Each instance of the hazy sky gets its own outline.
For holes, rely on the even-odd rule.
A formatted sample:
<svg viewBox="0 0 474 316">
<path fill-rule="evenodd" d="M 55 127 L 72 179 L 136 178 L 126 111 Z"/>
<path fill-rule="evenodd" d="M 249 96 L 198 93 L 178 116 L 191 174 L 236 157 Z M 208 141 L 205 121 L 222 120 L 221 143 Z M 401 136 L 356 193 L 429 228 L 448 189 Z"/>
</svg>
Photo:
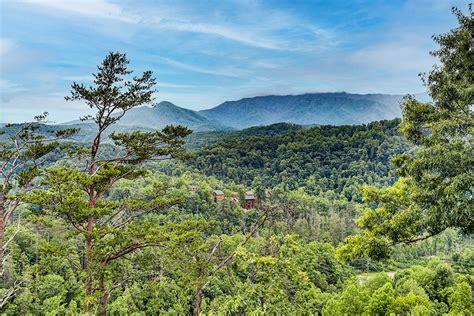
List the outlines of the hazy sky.
<svg viewBox="0 0 474 316">
<path fill-rule="evenodd" d="M 25 121 L 46 110 L 50 112 L 50 118 L 58 122 L 76 119 L 88 110 L 83 104 L 63 101 L 73 80 L 90 84 L 91 75 L 108 51 L 126 52 L 131 62 L 130 67 L 137 72 L 147 70 L 154 71 L 159 83 L 156 101 L 168 100 L 180 106 L 195 109 L 209 108 L 222 102 L 250 96 L 272 94 L 294 94 L 307 92 L 342 91 L 357 93 L 386 93 L 399 94 L 424 92 L 417 73 L 428 70 L 435 61 L 427 53 L 436 47 L 430 38 L 432 34 L 445 32 L 457 24 L 449 8 L 454 5 L 466 10 L 468 1 L 429 0 L 411 1 L 328 1 L 163 1 L 65 0 L 0 0 L 1 19 L 0 42 L 0 122 Z"/>
</svg>

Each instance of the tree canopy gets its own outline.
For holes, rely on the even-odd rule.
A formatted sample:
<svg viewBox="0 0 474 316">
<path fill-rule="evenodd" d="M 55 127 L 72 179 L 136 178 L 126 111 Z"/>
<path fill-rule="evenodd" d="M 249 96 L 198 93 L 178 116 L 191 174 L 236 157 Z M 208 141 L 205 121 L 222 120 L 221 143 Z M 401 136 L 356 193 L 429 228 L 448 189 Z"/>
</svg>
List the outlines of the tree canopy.
<svg viewBox="0 0 474 316">
<path fill-rule="evenodd" d="M 436 66 L 427 74 L 423 74 L 422 78 L 433 101 L 426 103 L 420 102 L 411 96 L 406 96 L 402 104 L 403 114 L 401 130 L 407 139 L 417 147 L 413 155 L 405 153 L 394 158 L 395 174 L 400 177 L 393 186 L 385 188 L 367 186 L 364 190 L 364 199 L 369 205 L 365 212 L 357 221 L 363 230 L 359 234 L 348 238 L 347 244 L 340 249 L 341 258 L 348 259 L 360 256 L 379 258 L 389 255 L 391 245 L 399 243 L 410 243 L 436 235 L 449 228 L 459 228 L 462 232 L 469 234 L 474 232 L 474 204 L 473 195 L 474 171 L 474 141 L 473 137 L 474 125 L 473 107 L 474 101 L 474 14 L 471 7 L 466 15 L 456 8 L 452 10 L 458 20 L 459 26 L 448 33 L 432 37 L 441 47 L 430 54 L 439 58 L 440 64 Z"/>
<path fill-rule="evenodd" d="M 45 124 L 43 115 L 34 123 L 3 126 L 0 147 L 0 242 L 3 267 L 0 277 L 0 313 L 7 315 L 149 315 L 294 315 L 473 315 L 472 288 L 474 281 L 474 240 L 472 235 L 473 131 L 473 11 L 466 15 L 455 9 L 460 26 L 446 34 L 434 37 L 441 47 L 433 53 L 441 63 L 423 77 L 433 101 L 425 104 L 408 95 L 402 103 L 404 118 L 350 126 L 317 126 L 311 128 L 284 123 L 233 132 L 200 133 L 189 138 L 191 131 L 182 126 L 168 126 L 161 130 L 114 128 L 130 109 L 153 102 L 156 81 L 151 70 L 133 78 L 125 53 L 109 53 L 98 67 L 92 87 L 73 82 L 70 100 L 83 101 L 95 114 L 83 117 L 93 138 L 68 139 L 78 131 Z M 248 190 L 253 192 L 252 207 L 244 207 Z M 187 148 L 198 148 L 192 153 L 186 152 L 186 140 L 191 140 Z M 218 189 L 220 199 L 212 195 Z"/>
</svg>

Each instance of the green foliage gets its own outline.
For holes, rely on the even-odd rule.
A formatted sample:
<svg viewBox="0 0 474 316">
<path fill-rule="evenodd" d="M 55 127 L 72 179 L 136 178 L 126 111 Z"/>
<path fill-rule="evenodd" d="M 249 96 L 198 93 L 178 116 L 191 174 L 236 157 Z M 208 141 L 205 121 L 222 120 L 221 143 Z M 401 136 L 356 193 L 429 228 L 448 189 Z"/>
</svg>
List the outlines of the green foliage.
<svg viewBox="0 0 474 316">
<path fill-rule="evenodd" d="M 376 290 L 372 295 L 366 307 L 367 312 L 372 315 L 381 315 L 390 314 L 393 310 L 393 306 L 395 302 L 394 296 L 395 292 L 393 288 L 391 283 L 386 283 L 381 287 Z"/>
<path fill-rule="evenodd" d="M 84 271 L 86 275 L 84 287 L 84 307 L 88 313 L 98 306 L 104 312 L 106 308 L 110 290 L 106 286 L 115 286 L 107 282 L 112 274 L 108 269 L 115 261 L 139 249 L 158 245 L 168 238 L 159 225 L 145 221 L 140 218 L 146 214 L 176 203 L 178 198 L 162 198 L 162 187 L 156 188 L 150 195 L 130 197 L 114 200 L 109 198 L 108 194 L 116 183 L 124 179 L 132 180 L 143 176 L 146 172 L 141 166 L 148 160 L 182 156 L 183 152 L 184 137 L 192 132 L 181 126 L 166 126 L 162 131 L 121 133 L 112 133 L 110 137 L 115 147 L 112 159 L 103 154 L 102 138 L 104 131 L 117 122 L 132 108 L 151 102 L 155 81 L 150 70 L 145 72 L 141 76 L 125 82 L 126 76 L 132 73 L 127 67 L 129 61 L 123 53 L 109 53 L 94 75 L 94 87 L 87 87 L 76 83 L 72 84 L 71 96 L 66 100 L 83 100 L 91 108 L 96 110 L 96 116 L 83 118 L 93 120 L 97 126 L 97 131 L 89 151 L 83 151 L 76 159 L 75 167 L 49 167 L 41 182 L 45 189 L 36 190 L 28 197 L 29 201 L 44 208 L 44 212 L 65 220 L 85 241 Z"/>
<path fill-rule="evenodd" d="M 281 313 L 318 313 L 331 296 L 324 293 L 311 279 L 310 274 L 315 274 L 314 267 L 307 267 L 304 260 L 307 256 L 308 246 L 313 249 L 324 248 L 329 246 L 317 243 L 305 244 L 291 236 L 287 236 L 281 240 L 273 239 L 268 241 L 256 240 L 250 245 L 249 249 L 241 249 L 232 265 L 228 270 L 229 276 L 232 286 L 226 288 L 224 294 L 214 300 L 209 306 L 211 314 L 218 313 L 234 313 L 255 314 L 259 315 Z M 327 270 L 340 270 L 336 273 L 344 274 L 342 267 L 334 261 L 332 266 L 326 265 Z M 320 278 L 331 280 L 330 272 L 318 271 Z M 331 263 L 331 254 L 321 254 L 319 258 Z"/>
<path fill-rule="evenodd" d="M 25 199 L 25 195 L 31 191 L 37 183 L 37 179 L 42 173 L 44 168 L 47 164 L 57 160 L 64 155 L 69 144 L 64 141 L 78 132 L 76 128 L 49 130 L 40 133 L 41 123 L 44 123 L 49 113 L 45 113 L 36 117 L 34 122 L 14 125 L 6 125 L 0 132 L 3 137 L 0 141 L 0 278 L 4 278 L 4 262 L 7 263 L 6 270 L 10 268 L 5 259 L 10 255 L 9 243 L 14 236 L 9 239 L 5 239 L 6 234 L 13 218 L 22 214 L 17 214 L 17 210 L 20 205 Z M 7 297 L 11 294 L 7 291 Z M 18 227 L 20 222 L 18 218 Z M 11 291 L 15 291 L 14 287 Z"/>
<path fill-rule="evenodd" d="M 151 101 L 155 81 L 150 71 L 126 81 L 130 73 L 125 55 L 111 52 L 99 67 L 92 88 L 74 83 L 71 99 L 84 101 L 97 112 L 92 118 L 97 126 L 91 144 L 77 143 L 70 148 L 68 159 L 56 160 L 63 155 L 64 141 L 45 138 L 45 124 L 12 126 L 17 135 L 37 144 L 16 157 L 25 163 L 3 187 L 7 203 L 18 202 L 4 232 L 8 251 L 3 259 L 4 267 L 0 285 L 0 312 L 6 315 L 76 315 L 80 314 L 145 315 L 235 315 L 472 315 L 473 245 L 469 232 L 471 201 L 464 190 L 472 183 L 470 154 L 472 123 L 462 111 L 472 99 L 472 63 L 466 61 L 472 52 L 466 52 L 468 28 L 472 27 L 472 17 L 465 17 L 456 10 L 461 26 L 447 35 L 435 38 L 441 45 L 439 56 L 443 64 L 426 77 L 434 103 L 425 105 L 407 97 L 404 104 L 403 133 L 417 146 L 415 151 L 394 158 L 396 176 L 390 173 L 390 157 L 411 149 L 398 133 L 399 119 L 356 126 L 325 126 L 307 129 L 288 124 L 254 128 L 241 132 L 203 134 L 195 138 L 193 146 L 212 145 L 198 150 L 193 160 L 184 162 L 168 158 L 186 158 L 184 140 L 191 132 L 182 126 L 167 127 L 160 131 L 134 131 L 127 133 L 111 128 L 131 109 Z M 259 200 L 251 210 L 243 209 L 241 196 L 249 189 L 255 192 Z M 18 153 L 11 144 L 0 151 L 3 158 L 9 159 Z M 64 138 L 75 132 L 55 129 L 50 136 Z M 224 200 L 215 201 L 211 193 L 216 189 L 224 191 Z M 363 193 L 367 205 L 363 209 L 359 189 L 364 182 Z M 363 228 L 357 231 L 354 218 L 362 214 L 356 223 Z M 431 240 L 425 237 L 443 230 Z M 391 255 L 391 260 L 372 261 Z"/>
<path fill-rule="evenodd" d="M 466 282 L 462 282 L 453 287 L 449 296 L 448 300 L 451 307 L 450 314 L 456 315 L 464 314 L 468 315 L 474 313 L 474 308 L 472 302 L 472 294 L 470 285 Z"/>
<path fill-rule="evenodd" d="M 465 16 L 460 10 L 453 9 L 459 23 L 458 27 L 443 35 L 434 36 L 434 40 L 440 45 L 439 49 L 431 54 L 439 58 L 441 64 L 434 67 L 429 74 L 422 77 L 433 100 L 433 103 L 422 103 L 408 95 L 402 103 L 403 115 L 401 129 L 407 139 L 418 147 L 413 156 L 405 153 L 396 157 L 393 161 L 395 172 L 401 178 L 390 188 L 365 187 L 364 197 L 369 206 L 358 222 L 362 230 L 359 237 L 352 237 L 347 240 L 348 244 L 340 249 L 341 258 L 348 260 L 363 256 L 378 258 L 390 255 L 390 247 L 399 243 L 410 243 L 436 235 L 450 228 L 457 228 L 467 234 L 472 233 L 474 225 L 472 190 L 474 161 L 473 142 L 474 119 L 472 109 L 474 101 L 474 51 L 472 47 L 472 34 L 474 26 L 474 14 L 471 7 Z M 366 238 L 372 241 L 369 245 L 361 245 Z"/>
<path fill-rule="evenodd" d="M 261 209 L 245 213 L 239 205 L 227 200 L 218 205 L 213 201 L 211 193 L 218 186 L 229 196 L 245 188 L 186 170 L 182 163 L 168 162 L 146 165 L 149 170 L 173 171 L 173 176 L 157 171 L 136 179 L 121 179 L 108 193 L 109 203 L 131 200 L 152 201 L 158 189 L 161 199 L 179 199 L 181 203 L 168 207 L 155 209 L 153 213 L 139 218 L 120 232 L 112 231 L 102 238 L 96 238 L 95 259 L 99 260 L 117 247 L 127 245 L 131 238 L 135 240 L 159 242 L 158 246 L 142 248 L 110 263 L 105 270 L 105 284 L 110 290 L 108 311 L 116 313 L 189 314 L 195 310 L 197 287 L 203 285 L 202 312 L 208 314 L 237 313 L 262 314 L 292 312 L 330 315 L 341 314 L 369 313 L 368 306 L 375 311 L 389 310 L 395 313 L 447 313 L 465 299 L 465 291 L 459 290 L 459 284 L 467 281 L 441 261 L 433 259 L 430 263 L 397 271 L 394 280 L 384 273 L 369 274 L 367 279 L 351 279 L 357 271 L 337 261 L 332 244 L 312 240 L 302 226 L 294 229 L 299 234 L 286 236 L 287 216 L 280 206 L 300 196 L 302 200 L 297 212 L 308 213 L 314 205 L 323 205 L 331 202 L 320 197 L 310 204 L 315 197 L 299 191 L 284 193 L 276 191 L 270 201 L 275 207 L 272 219 L 265 224 L 259 235 L 242 246 L 246 234 L 258 219 Z M 84 273 L 80 267 L 84 253 L 83 239 L 66 223 L 66 211 L 61 218 L 53 218 L 45 215 L 28 218 L 28 222 L 38 222 L 31 233 L 29 228 L 15 237 L 13 265 L 20 274 L 29 266 L 35 277 L 23 276 L 27 283 L 22 284 L 18 293 L 4 311 L 12 313 L 41 313 L 44 300 L 53 308 L 67 313 L 74 310 L 83 311 L 83 299 Z M 55 168 L 44 180 L 55 182 L 66 175 L 72 181 L 83 176 L 86 184 L 90 176 L 65 168 Z M 217 271 L 217 266 L 230 255 L 235 253 L 234 258 Z M 51 194 L 61 185 L 50 185 L 42 194 Z M 450 239 L 446 238 L 439 240 L 439 250 L 447 247 Z M 54 289 L 54 281 L 60 277 L 68 283 Z M 65 187 L 79 187 L 78 183 L 65 181 Z M 76 190 L 71 190 L 61 198 L 73 197 Z M 80 209 L 75 199 L 71 200 L 72 209 Z M 345 209 L 334 208 L 331 212 L 338 213 Z M 321 231 L 331 230 L 331 226 L 323 226 Z M 322 235 L 321 240 L 332 241 Z M 455 241 L 453 247 L 459 247 Z"/>
<path fill-rule="evenodd" d="M 217 131 L 195 132 L 186 138 L 186 148 L 190 150 L 194 150 L 206 147 L 212 144 L 233 141 L 247 137 L 254 136 L 273 136 L 287 134 L 288 132 L 302 129 L 303 127 L 299 125 L 287 123 L 277 123 L 266 126 L 258 126 L 236 131 Z"/>
<path fill-rule="evenodd" d="M 370 296 L 366 290 L 360 285 L 358 281 L 355 281 L 348 284 L 341 293 L 339 297 L 331 299 L 323 309 L 323 315 L 351 314 L 360 314 L 364 313 L 365 307 Z"/>
<path fill-rule="evenodd" d="M 251 185 L 255 178 L 261 177 L 264 186 L 268 188 L 283 184 L 286 190 L 293 190 L 302 186 L 315 193 L 331 190 L 344 194 L 349 200 L 361 200 L 357 189 L 361 184 L 375 182 L 389 184 L 393 182 L 393 178 L 387 177 L 389 160 L 393 155 L 401 153 L 408 148 L 397 132 L 399 120 L 375 122 L 367 125 L 333 127 L 335 126 L 325 126 L 308 129 L 293 131 L 283 135 L 259 136 L 252 136 L 211 146 L 197 151 L 190 164 L 206 174 L 217 176 L 218 178 Z"/>
</svg>

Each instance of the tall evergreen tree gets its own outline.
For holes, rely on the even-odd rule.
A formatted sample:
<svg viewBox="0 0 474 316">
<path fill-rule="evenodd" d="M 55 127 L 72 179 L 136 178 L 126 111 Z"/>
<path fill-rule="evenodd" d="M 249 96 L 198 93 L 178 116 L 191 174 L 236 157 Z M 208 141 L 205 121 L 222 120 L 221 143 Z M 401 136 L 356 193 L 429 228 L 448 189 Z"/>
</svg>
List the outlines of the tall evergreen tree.
<svg viewBox="0 0 474 316">
<path fill-rule="evenodd" d="M 48 190 L 36 191 L 31 196 L 31 201 L 45 207 L 52 213 L 62 217 L 84 238 L 85 246 L 84 268 L 85 272 L 84 305 L 86 313 L 94 312 L 96 306 L 101 306 L 101 313 L 105 315 L 108 296 L 105 288 L 106 268 L 112 262 L 143 247 L 155 246 L 160 234 L 145 223 L 137 224 L 136 220 L 147 213 L 176 202 L 174 199 L 167 199 L 160 196 L 159 188 L 150 196 L 135 198 L 125 197 L 119 200 L 113 200 L 107 196 L 113 185 L 122 179 L 135 179 L 143 175 L 145 171 L 140 167 L 147 161 L 183 156 L 183 138 L 192 132 L 183 126 L 167 126 L 162 131 L 122 133 L 111 133 L 109 136 L 116 148 L 113 157 L 105 156 L 103 143 L 105 132 L 131 109 L 152 102 L 156 81 L 151 71 L 146 71 L 142 75 L 126 81 L 126 77 L 132 73 L 128 68 L 128 60 L 125 54 L 111 52 L 105 58 L 94 75 L 94 87 L 88 87 L 73 82 L 71 95 L 65 99 L 84 101 L 97 114 L 82 118 L 92 120 L 98 128 L 90 148 L 80 153 L 77 167 L 49 168 L 43 182 Z"/>
</svg>

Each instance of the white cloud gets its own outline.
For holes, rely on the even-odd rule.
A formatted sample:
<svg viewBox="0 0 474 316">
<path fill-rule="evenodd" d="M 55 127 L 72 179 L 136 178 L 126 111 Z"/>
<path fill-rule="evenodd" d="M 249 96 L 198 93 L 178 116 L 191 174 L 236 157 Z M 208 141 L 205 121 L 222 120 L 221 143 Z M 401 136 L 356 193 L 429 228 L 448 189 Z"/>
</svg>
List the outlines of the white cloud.
<svg viewBox="0 0 474 316">
<path fill-rule="evenodd" d="M 83 82 L 92 82 L 95 78 L 91 75 L 69 75 L 71 76 L 66 76 L 62 77 L 62 80 L 66 81 Z M 171 88 L 190 88 L 195 87 L 194 85 L 180 84 L 165 82 L 161 82 L 159 81 L 157 85 L 159 89 L 160 87 Z"/>
<path fill-rule="evenodd" d="M 242 43 L 248 45 L 261 48 L 277 50 L 284 50 L 285 48 L 277 41 L 267 37 L 257 36 L 241 29 L 236 29 L 226 26 L 214 24 L 191 23 L 175 21 L 159 21 L 156 26 L 166 29 L 178 31 L 184 31 L 196 33 L 200 33 L 217 36 Z"/>
<path fill-rule="evenodd" d="M 56 122 L 62 122 L 76 119 L 85 115 L 86 114 L 91 114 L 91 110 L 83 102 L 77 101 L 72 102 L 63 100 L 65 94 L 59 93 L 48 95 L 40 94 L 19 94 L 14 96 L 8 100 L 0 100 L 0 122 L 24 122 L 33 119 L 33 117 L 46 111 L 50 113 L 49 120 Z"/>
<path fill-rule="evenodd" d="M 38 57 L 36 53 L 30 50 L 27 50 L 19 45 L 15 40 L 8 38 L 0 38 L 0 68 L 4 73 L 8 70 L 18 70 L 17 67 L 20 66 L 25 66 L 25 65 Z"/>
<path fill-rule="evenodd" d="M 178 19 L 171 19 L 168 17 L 160 17 L 152 19 L 150 23 L 158 28 L 186 32 L 206 34 L 241 43 L 249 46 L 271 50 L 292 51 L 311 51 L 320 49 L 337 44 L 336 37 L 329 31 L 313 24 L 308 21 L 303 21 L 284 12 L 260 8 L 252 12 L 247 11 L 245 7 L 238 9 L 240 15 L 233 24 L 229 21 L 213 23 L 201 23 L 203 17 L 195 18 L 190 17 Z M 288 38 L 282 35 L 289 32 L 292 36 Z M 181 16 L 179 13 L 175 16 Z"/>
<path fill-rule="evenodd" d="M 430 68 L 430 67 L 436 60 L 428 53 L 429 49 L 425 47 L 419 46 L 414 42 L 398 42 L 388 42 L 379 44 L 361 49 L 349 56 L 349 61 L 360 65 L 364 65 L 371 69 L 385 70 L 391 72 L 403 72 L 410 71 L 421 72 Z"/>
<path fill-rule="evenodd" d="M 16 42 L 11 39 L 7 38 L 0 38 L 0 58 L 3 60 L 9 53 L 13 52 L 16 46 Z"/>
<path fill-rule="evenodd" d="M 2 93 L 2 94 L 6 92 L 13 93 L 26 90 L 25 88 L 16 83 L 9 80 L 1 79 L 0 80 L 0 90 Z"/>
<path fill-rule="evenodd" d="M 178 5 L 172 6 L 167 6 L 159 4 L 148 8 L 133 7 L 133 9 L 124 7 L 106 0 L 70 0 L 66 1 L 54 0 L 24 0 L 29 4 L 45 9 L 51 14 L 58 12 L 77 16 L 96 17 L 132 24 L 143 25 L 159 29 L 210 35 L 254 47 L 272 50 L 293 51 L 310 51 L 335 44 L 334 37 L 331 32 L 307 21 L 303 21 L 284 12 L 245 3 L 237 3 L 236 13 L 239 17 L 235 22 L 218 20 L 213 23 L 207 22 L 207 15 L 201 11 L 199 15 L 190 15 Z M 296 38 L 289 40 L 279 35 L 280 30 L 286 30 L 296 34 L 313 37 L 309 42 Z M 206 20 L 203 24 L 202 20 Z"/>
<path fill-rule="evenodd" d="M 165 82 L 158 82 L 157 85 L 159 90 L 160 87 L 169 88 L 175 88 L 179 89 L 184 88 L 182 89 L 188 88 L 192 88 L 196 87 L 194 85 L 180 84 L 171 83 Z"/>
<path fill-rule="evenodd" d="M 25 3 L 41 7 L 50 10 L 55 10 L 76 15 L 81 15 L 94 17 L 98 17 L 122 21 L 123 22 L 134 23 L 138 22 L 138 18 L 128 13 L 125 13 L 120 6 L 105 0 L 69 0 L 65 1 L 59 0 L 26 0 Z"/>
<path fill-rule="evenodd" d="M 155 59 L 162 63 L 169 65 L 173 67 L 194 72 L 212 75 L 218 76 L 233 77 L 240 77 L 248 75 L 250 73 L 247 71 L 239 68 L 233 67 L 227 67 L 213 68 L 213 69 L 197 66 L 191 64 L 185 63 L 168 58 L 167 57 L 155 56 Z"/>
</svg>

